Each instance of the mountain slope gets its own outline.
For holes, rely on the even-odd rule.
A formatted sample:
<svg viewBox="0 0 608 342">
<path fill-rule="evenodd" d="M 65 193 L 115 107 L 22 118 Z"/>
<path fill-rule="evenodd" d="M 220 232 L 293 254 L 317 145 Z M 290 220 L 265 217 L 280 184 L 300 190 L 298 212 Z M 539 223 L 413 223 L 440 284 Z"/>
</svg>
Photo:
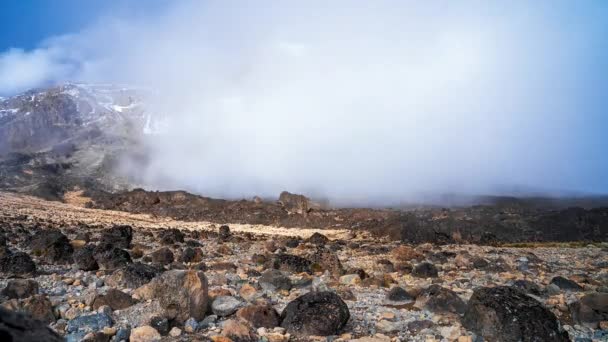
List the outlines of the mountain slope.
<svg viewBox="0 0 608 342">
<path fill-rule="evenodd" d="M 115 171 L 120 160 L 139 151 L 138 143 L 143 135 L 154 133 L 154 128 L 158 126 L 157 116 L 150 113 L 144 105 L 146 97 L 150 95 L 149 91 L 143 89 L 104 85 L 67 84 L 45 89 L 33 90 L 0 101 L 0 188 L 35 194 L 51 198 L 60 194 L 63 188 L 93 183 L 97 186 L 109 190 L 124 189 L 130 182 Z"/>
</svg>

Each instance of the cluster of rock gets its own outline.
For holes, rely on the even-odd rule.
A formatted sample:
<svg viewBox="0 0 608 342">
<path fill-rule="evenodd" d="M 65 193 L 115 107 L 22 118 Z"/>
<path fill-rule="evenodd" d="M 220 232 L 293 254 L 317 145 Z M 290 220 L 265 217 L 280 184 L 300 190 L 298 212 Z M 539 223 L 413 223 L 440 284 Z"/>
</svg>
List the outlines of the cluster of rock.
<svg viewBox="0 0 608 342">
<path fill-rule="evenodd" d="M 153 341 L 167 340 L 260 341 L 274 342 L 324 339 L 365 342 L 403 340 L 426 341 L 600 341 L 608 338 L 608 247 L 524 249 L 471 246 L 405 245 L 354 234 L 347 240 L 332 240 L 317 232 L 307 238 L 236 234 L 225 225 L 213 232 L 172 229 L 145 229 L 127 225 L 107 227 L 66 222 L 50 222 L 32 217 L 3 215 L 0 219 L 0 287 L 0 336 L 16 341 Z"/>
</svg>

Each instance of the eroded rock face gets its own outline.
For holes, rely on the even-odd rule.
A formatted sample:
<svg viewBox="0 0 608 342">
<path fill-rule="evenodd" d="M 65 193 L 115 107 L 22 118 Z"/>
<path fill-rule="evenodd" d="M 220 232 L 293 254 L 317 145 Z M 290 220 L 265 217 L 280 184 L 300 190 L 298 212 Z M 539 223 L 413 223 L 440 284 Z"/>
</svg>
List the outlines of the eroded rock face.
<svg viewBox="0 0 608 342">
<path fill-rule="evenodd" d="M 323 336 L 337 335 L 351 317 L 347 306 L 339 296 L 332 292 L 311 292 L 297 298 L 286 306 L 281 315 L 281 326 L 293 335 L 300 336 L 308 336 L 312 335 Z"/>
<path fill-rule="evenodd" d="M 38 341 L 59 342 L 64 340 L 56 333 L 42 322 L 31 318 L 26 315 L 19 313 L 10 311 L 0 308 L 0 340 L 7 341 L 40 342 Z"/>
<path fill-rule="evenodd" d="M 568 334 L 561 330 L 555 315 L 545 308 L 542 304 L 530 297 L 520 290 L 512 287 L 501 286 L 492 288 L 479 288 L 475 290 L 467 306 L 462 322 L 465 327 L 472 330 L 487 340 L 501 342 L 530 341 L 564 342 L 569 341 Z"/>
<path fill-rule="evenodd" d="M 203 272 L 191 270 L 187 271 L 177 270 L 172 270 L 166 272 L 155 278 L 149 283 L 139 288 L 135 291 L 135 295 L 145 300 L 158 300 L 164 311 L 165 318 L 173 319 L 177 322 L 181 323 L 185 322 L 188 318 L 193 317 L 198 321 L 204 318 L 208 303 L 208 287 L 207 280 Z"/>
</svg>

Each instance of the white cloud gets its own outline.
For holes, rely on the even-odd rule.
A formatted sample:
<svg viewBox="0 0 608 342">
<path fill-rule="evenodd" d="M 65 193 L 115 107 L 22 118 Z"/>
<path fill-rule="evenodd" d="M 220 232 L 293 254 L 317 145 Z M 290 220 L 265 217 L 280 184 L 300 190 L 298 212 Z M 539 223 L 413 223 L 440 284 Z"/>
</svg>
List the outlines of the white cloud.
<svg viewBox="0 0 608 342">
<path fill-rule="evenodd" d="M 543 23 L 553 21 L 531 5 L 527 16 L 521 16 L 516 5 L 509 11 L 489 4 L 466 10 L 458 6 L 398 2 L 358 3 L 346 2 L 314 3 L 297 7 L 280 1 L 273 6 L 207 2 L 185 1 L 173 2 L 164 14 L 136 19 L 105 18 L 81 33 L 48 41 L 45 46 L 31 52 L 12 50 L 0 56 L 0 93 L 17 91 L 52 81 L 65 80 L 130 82 L 150 86 L 160 91 L 152 106 L 172 117 L 167 135 L 154 141 L 151 166 L 142 172 L 156 186 L 188 188 L 216 196 L 273 195 L 284 189 L 320 193 L 335 198 L 405 198 L 421 192 L 490 192 L 498 186 L 514 184 L 549 189 L 583 187 L 570 177 L 573 168 L 558 151 L 571 151 L 580 137 L 568 135 L 570 125 L 580 119 L 571 113 L 546 109 L 574 105 L 578 98 L 570 97 L 553 88 L 554 73 L 573 66 L 580 56 L 563 54 L 569 48 L 549 44 L 561 33 L 543 28 Z M 565 136 L 558 144 L 546 138 L 548 133 Z"/>
</svg>

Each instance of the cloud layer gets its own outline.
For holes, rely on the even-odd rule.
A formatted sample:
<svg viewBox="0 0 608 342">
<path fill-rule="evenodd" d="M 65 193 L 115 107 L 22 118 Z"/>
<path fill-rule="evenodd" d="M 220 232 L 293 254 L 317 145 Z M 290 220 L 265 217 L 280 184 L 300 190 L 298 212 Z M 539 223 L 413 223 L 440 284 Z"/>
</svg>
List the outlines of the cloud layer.
<svg viewBox="0 0 608 342">
<path fill-rule="evenodd" d="M 0 93 L 14 92 L 50 82 L 68 80 L 129 83 L 150 86 L 159 92 L 149 105 L 170 118 L 166 134 L 149 142 L 153 152 L 149 168 L 139 171 L 153 188 L 184 188 L 215 196 L 277 195 L 282 189 L 310 193 L 350 202 L 411 200 L 422 194 L 455 193 L 509 193 L 515 188 L 548 191 L 608 191 L 608 183 L 602 176 L 608 169 L 605 158 L 599 158 L 600 121 L 597 107 L 607 104 L 587 89 L 607 85 L 600 77 L 590 81 L 595 65 L 603 56 L 597 46 L 608 29 L 590 18 L 594 9 L 568 17 L 566 5 L 560 5 L 563 12 L 550 12 L 552 3 L 499 5 L 473 2 L 461 7 L 438 2 L 311 2 L 306 4 L 181 1 L 172 3 L 162 13 L 136 19 L 105 17 L 82 32 L 50 39 L 34 51 L 10 50 L 0 55 Z"/>
</svg>

